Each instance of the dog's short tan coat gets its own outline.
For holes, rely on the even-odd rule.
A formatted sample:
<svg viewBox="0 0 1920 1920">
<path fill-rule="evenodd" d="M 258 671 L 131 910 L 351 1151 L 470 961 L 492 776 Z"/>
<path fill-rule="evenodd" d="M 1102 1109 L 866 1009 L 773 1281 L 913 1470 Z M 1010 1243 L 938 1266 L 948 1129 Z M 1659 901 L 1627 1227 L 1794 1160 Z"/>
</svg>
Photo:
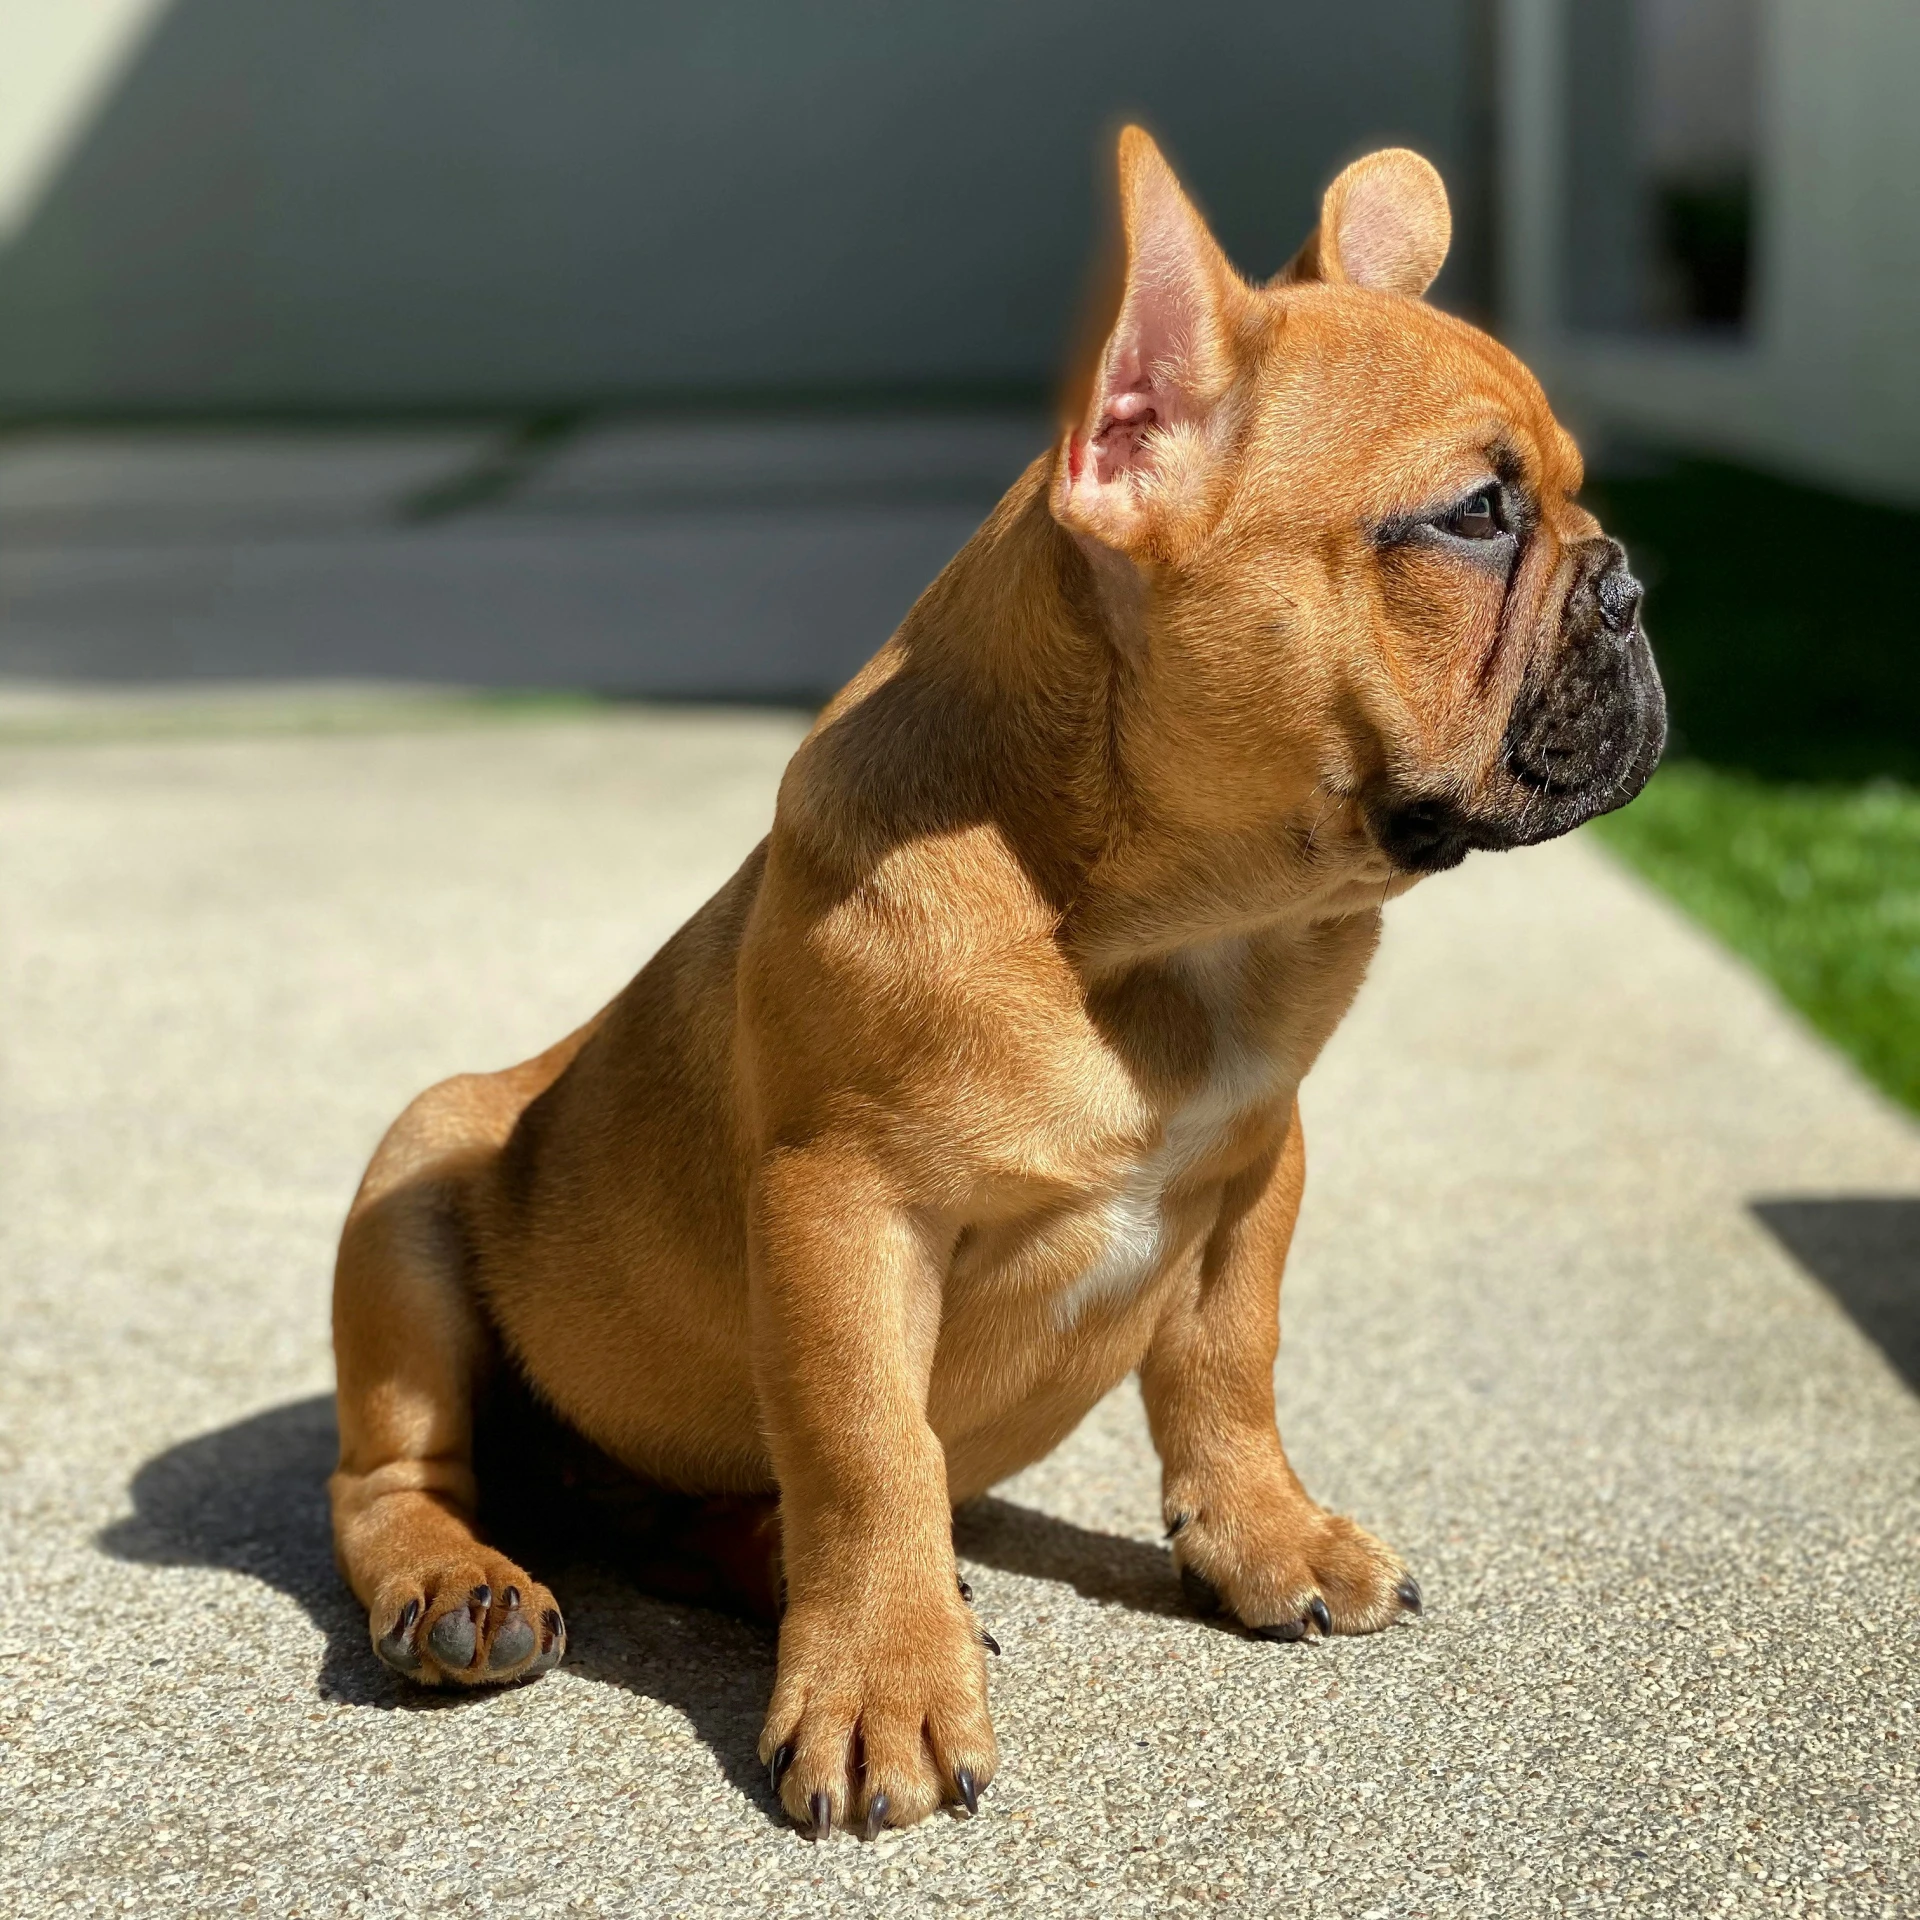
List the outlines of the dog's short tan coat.
<svg viewBox="0 0 1920 1920">
<path fill-rule="evenodd" d="M 332 1482 L 337 1550 L 383 1658 L 430 1683 L 514 1680 L 559 1659 L 565 1632 L 552 1594 L 477 1534 L 472 1418 L 477 1384 L 506 1368 L 603 1453 L 657 1485 L 739 1498 L 741 1540 L 775 1548 L 784 1592 L 778 1676 L 761 1743 L 787 1810 L 808 1826 L 903 1824 L 979 1793 L 997 1766 L 980 1635 L 955 1578 L 951 1509 L 1049 1450 L 1136 1367 L 1164 1471 L 1164 1512 L 1189 1589 L 1271 1637 L 1380 1629 L 1419 1603 L 1399 1557 L 1303 1492 L 1275 1430 L 1279 1280 L 1305 1177 L 1296 1090 L 1361 983 L 1387 898 L 1472 845 L 1539 839 L 1637 789 L 1658 750 L 1657 699 L 1617 555 L 1575 501 L 1580 462 L 1528 373 L 1492 340 L 1419 299 L 1446 251 L 1446 198 L 1425 162 L 1396 151 L 1362 160 L 1330 188 L 1317 234 L 1272 285 L 1235 276 L 1148 138 L 1130 129 L 1119 146 L 1125 262 L 1117 309 L 1055 449 L 1031 467 L 794 755 L 767 840 L 607 1009 L 537 1060 L 424 1093 L 381 1144 L 345 1226 L 335 1292 L 342 1460 Z"/>
</svg>

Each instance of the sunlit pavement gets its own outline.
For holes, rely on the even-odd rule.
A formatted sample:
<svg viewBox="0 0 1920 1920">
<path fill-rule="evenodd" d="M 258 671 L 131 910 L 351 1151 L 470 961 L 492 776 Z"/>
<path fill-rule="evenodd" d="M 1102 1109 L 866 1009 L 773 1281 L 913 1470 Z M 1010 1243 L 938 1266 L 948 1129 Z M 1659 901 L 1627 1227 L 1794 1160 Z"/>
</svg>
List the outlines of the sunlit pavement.
<svg viewBox="0 0 1920 1920">
<path fill-rule="evenodd" d="M 568 1666 L 524 1690 L 450 1702 L 421 1697 L 379 1668 L 330 1566 L 320 1482 L 330 1458 L 327 1290 L 332 1238 L 359 1168 L 386 1120 L 427 1081 L 536 1050 L 610 994 L 761 833 L 798 719 L 753 712 L 468 719 L 372 698 L 344 732 L 263 705 L 245 725 L 145 740 L 128 714 L 44 698 L 0 743 L 0 1447 L 6 1550 L 0 1688 L 9 1816 L 0 1839 L 0 1909 L 10 1913 L 945 1913 L 1385 1915 L 1911 1913 L 1920 1897 L 1920 1471 L 1912 1340 L 1920 1269 L 1920 1131 L 1863 1088 L 1749 977 L 1582 842 L 1472 861 L 1395 906 L 1376 973 L 1306 1092 L 1310 1190 L 1286 1302 L 1282 1425 L 1308 1486 L 1394 1541 L 1426 1587 L 1425 1617 L 1377 1638 L 1289 1648 L 1247 1641 L 1185 1616 L 1158 1537 L 1156 1472 L 1133 1388 L 1118 1391 L 1061 1451 L 959 1518 L 964 1572 L 1004 1653 L 990 1674 L 1005 1766 L 976 1819 L 815 1848 L 782 1825 L 752 1755 L 773 1653 L 756 1630 L 556 1572 L 573 1633 Z"/>
</svg>

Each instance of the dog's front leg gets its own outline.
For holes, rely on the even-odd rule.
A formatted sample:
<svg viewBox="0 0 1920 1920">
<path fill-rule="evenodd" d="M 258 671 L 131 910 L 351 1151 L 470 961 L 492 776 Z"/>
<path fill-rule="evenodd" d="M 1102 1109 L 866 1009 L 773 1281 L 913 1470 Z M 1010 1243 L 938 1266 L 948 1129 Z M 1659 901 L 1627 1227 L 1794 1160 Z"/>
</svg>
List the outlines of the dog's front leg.
<svg viewBox="0 0 1920 1920">
<path fill-rule="evenodd" d="M 1317 1632 L 1367 1632 L 1420 1607 L 1419 1591 L 1396 1554 L 1350 1520 L 1324 1510 L 1308 1496 L 1289 1464 L 1277 1428 L 1274 1395 L 1280 1282 L 1304 1183 L 1304 1151 L 1297 1105 L 1284 1144 L 1274 1158 L 1228 1193 L 1223 1213 L 1188 1288 L 1167 1312 L 1139 1369 L 1143 1396 L 1163 1471 L 1163 1504 L 1178 1569 L 1189 1596 L 1204 1611 L 1225 1610 L 1263 1637 L 1295 1641 Z"/>
<path fill-rule="evenodd" d="M 787 1812 L 821 1836 L 835 1821 L 867 1830 L 913 1823 L 947 1801 L 972 1805 L 997 1764 L 981 1644 L 957 1585 L 944 1448 L 926 1419 L 930 1373 L 940 1322 L 944 1249 L 899 1205 L 876 1169 L 854 1154 L 818 1147 L 772 1155 L 756 1174 L 751 1222 L 755 1385 L 780 1487 L 785 1602 L 776 1685 L 760 1747 Z"/>
</svg>

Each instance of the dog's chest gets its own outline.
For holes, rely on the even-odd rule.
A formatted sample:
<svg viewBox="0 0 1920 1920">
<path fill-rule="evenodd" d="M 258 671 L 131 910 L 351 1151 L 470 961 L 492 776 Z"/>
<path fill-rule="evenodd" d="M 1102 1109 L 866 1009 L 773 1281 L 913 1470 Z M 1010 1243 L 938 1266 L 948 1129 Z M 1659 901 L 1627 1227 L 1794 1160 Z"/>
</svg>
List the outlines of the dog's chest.
<svg viewBox="0 0 1920 1920">
<path fill-rule="evenodd" d="M 1058 1296 L 1055 1315 L 1062 1326 L 1074 1324 L 1092 1307 L 1128 1298 L 1153 1279 L 1180 1245 L 1182 1221 L 1170 1200 L 1183 1180 L 1214 1157 L 1255 1111 L 1269 1105 L 1280 1090 L 1280 1072 L 1269 1050 L 1259 1045 L 1240 993 L 1242 956 L 1237 943 L 1222 943 L 1221 947 L 1188 965 L 1188 977 L 1207 1016 L 1210 1041 L 1204 1078 L 1163 1117 L 1157 1139 L 1111 1168 L 1085 1218 L 1095 1236 L 1095 1251 Z"/>
</svg>

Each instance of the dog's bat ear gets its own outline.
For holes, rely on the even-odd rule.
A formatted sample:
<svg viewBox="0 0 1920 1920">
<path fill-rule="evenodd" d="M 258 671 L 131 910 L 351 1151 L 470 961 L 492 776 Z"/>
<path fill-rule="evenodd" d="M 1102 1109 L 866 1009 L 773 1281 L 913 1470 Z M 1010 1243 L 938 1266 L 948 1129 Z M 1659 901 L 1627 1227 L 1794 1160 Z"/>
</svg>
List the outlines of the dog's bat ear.
<svg viewBox="0 0 1920 1920">
<path fill-rule="evenodd" d="M 1062 523 L 1122 550 L 1136 544 L 1150 502 L 1180 491 L 1174 469 L 1191 475 L 1201 431 L 1233 378 L 1231 339 L 1234 308 L 1248 293 L 1154 143 L 1142 129 L 1129 125 L 1119 137 L 1118 163 L 1123 269 L 1110 278 L 1100 326 L 1065 397 L 1066 438 L 1055 477 L 1052 508 Z"/>
<path fill-rule="evenodd" d="M 1269 284 L 1278 285 L 1311 280 L 1355 285 L 1415 297 L 1425 292 L 1443 264 L 1451 238 L 1451 215 L 1444 186 L 1437 171 L 1419 155 L 1405 148 L 1376 151 L 1346 168 L 1325 191 L 1319 225 L 1300 250 Z"/>
</svg>

